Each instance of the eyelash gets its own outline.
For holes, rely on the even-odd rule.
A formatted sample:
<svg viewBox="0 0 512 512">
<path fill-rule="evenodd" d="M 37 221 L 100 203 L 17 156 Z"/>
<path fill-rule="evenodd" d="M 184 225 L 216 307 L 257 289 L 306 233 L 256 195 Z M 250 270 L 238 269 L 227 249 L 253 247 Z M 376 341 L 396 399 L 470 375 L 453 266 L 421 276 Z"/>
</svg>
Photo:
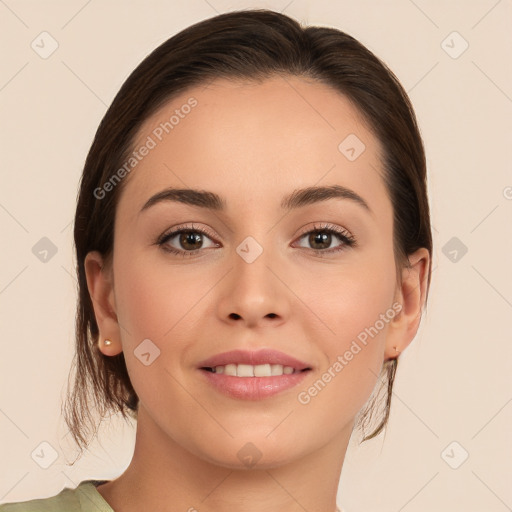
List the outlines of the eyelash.
<svg viewBox="0 0 512 512">
<path fill-rule="evenodd" d="M 298 239 L 300 239 L 307 235 L 314 233 L 329 233 L 337 236 L 344 244 L 332 249 L 308 249 L 321 257 L 327 254 L 338 253 L 348 247 L 353 247 L 357 245 L 356 239 L 347 231 L 334 225 L 326 224 L 316 225 L 311 229 L 301 234 Z M 207 230 L 201 227 L 196 228 L 192 225 L 191 227 L 181 227 L 170 232 L 162 235 L 156 240 L 156 244 L 169 253 L 184 257 L 188 257 L 194 255 L 203 249 L 197 249 L 190 251 L 179 250 L 172 247 L 164 247 L 169 240 L 180 234 L 185 232 L 192 233 L 200 233 L 212 239 L 215 237 Z"/>
</svg>

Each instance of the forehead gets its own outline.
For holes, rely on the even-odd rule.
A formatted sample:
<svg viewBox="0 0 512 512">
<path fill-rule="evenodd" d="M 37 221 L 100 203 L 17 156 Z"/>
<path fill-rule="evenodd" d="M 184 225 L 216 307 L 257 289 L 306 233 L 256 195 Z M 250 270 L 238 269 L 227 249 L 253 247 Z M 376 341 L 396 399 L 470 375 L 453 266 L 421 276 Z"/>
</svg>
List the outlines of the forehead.
<svg viewBox="0 0 512 512">
<path fill-rule="evenodd" d="M 143 123 L 134 144 L 134 151 L 145 145 L 151 148 L 137 163 L 129 175 L 120 200 L 119 209 L 128 208 L 132 212 L 139 211 L 150 196 L 168 187 L 198 188 L 215 192 L 226 198 L 229 206 L 252 206 L 273 201 L 278 206 L 283 195 L 302 187 L 337 184 L 349 187 L 364 197 L 378 209 L 387 194 L 381 176 L 380 145 L 355 106 L 344 96 L 327 85 L 310 79 L 286 76 L 269 78 L 260 83 L 220 79 L 190 89 L 171 100 Z"/>
</svg>

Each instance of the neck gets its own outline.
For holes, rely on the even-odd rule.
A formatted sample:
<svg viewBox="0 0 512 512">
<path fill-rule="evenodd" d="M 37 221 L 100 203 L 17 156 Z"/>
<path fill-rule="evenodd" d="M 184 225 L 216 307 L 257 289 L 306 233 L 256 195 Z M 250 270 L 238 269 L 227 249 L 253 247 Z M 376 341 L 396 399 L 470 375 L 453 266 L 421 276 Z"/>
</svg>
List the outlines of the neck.
<svg viewBox="0 0 512 512">
<path fill-rule="evenodd" d="M 231 468 L 218 465 L 199 457 L 172 439 L 155 424 L 145 410 L 141 407 L 138 414 L 135 450 L 131 463 L 120 477 L 98 487 L 98 491 L 114 510 L 124 512 L 143 510 L 158 510 L 165 512 L 180 510 L 191 512 L 202 511 L 229 512 L 242 509 L 247 512 L 301 512 L 305 510 L 312 512 L 336 512 L 336 496 L 342 467 L 351 432 L 352 425 L 347 425 L 338 435 L 320 449 L 284 465 L 277 465 L 263 469 Z"/>
</svg>

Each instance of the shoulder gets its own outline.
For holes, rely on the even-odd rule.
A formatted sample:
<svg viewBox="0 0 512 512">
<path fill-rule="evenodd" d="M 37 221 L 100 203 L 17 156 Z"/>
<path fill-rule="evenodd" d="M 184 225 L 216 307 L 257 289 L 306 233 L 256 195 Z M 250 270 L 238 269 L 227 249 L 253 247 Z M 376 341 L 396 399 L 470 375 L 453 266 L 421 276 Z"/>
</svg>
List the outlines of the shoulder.
<svg viewBox="0 0 512 512">
<path fill-rule="evenodd" d="M 51 497 L 20 502 L 0 504 L 0 512 L 93 512 L 113 512 L 109 505 L 105 501 L 96 489 L 96 485 L 104 481 L 87 480 L 81 482 L 76 488 L 72 489 L 67 487 L 58 494 Z"/>
<path fill-rule="evenodd" d="M 8 503 L 0 505 L 0 512 L 36 512 L 51 511 L 58 512 L 67 510 L 72 511 L 81 511 L 79 500 L 76 493 L 76 489 L 65 488 L 58 494 L 51 497 L 40 499 L 34 499 L 27 501 L 12 503 Z"/>
</svg>

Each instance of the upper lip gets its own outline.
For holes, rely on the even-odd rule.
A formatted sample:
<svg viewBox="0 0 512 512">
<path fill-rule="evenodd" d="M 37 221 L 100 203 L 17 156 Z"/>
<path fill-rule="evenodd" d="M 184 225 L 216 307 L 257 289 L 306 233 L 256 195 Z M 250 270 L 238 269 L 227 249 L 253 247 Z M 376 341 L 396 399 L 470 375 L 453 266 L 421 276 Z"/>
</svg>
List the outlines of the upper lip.
<svg viewBox="0 0 512 512">
<path fill-rule="evenodd" d="M 212 368 L 218 366 L 224 366 L 228 364 L 248 364 L 252 365 L 275 364 L 292 367 L 296 370 L 304 370 L 312 366 L 289 355 L 279 351 L 271 349 L 262 349 L 257 351 L 239 350 L 234 350 L 218 354 L 204 360 L 199 363 L 199 368 Z"/>
</svg>

